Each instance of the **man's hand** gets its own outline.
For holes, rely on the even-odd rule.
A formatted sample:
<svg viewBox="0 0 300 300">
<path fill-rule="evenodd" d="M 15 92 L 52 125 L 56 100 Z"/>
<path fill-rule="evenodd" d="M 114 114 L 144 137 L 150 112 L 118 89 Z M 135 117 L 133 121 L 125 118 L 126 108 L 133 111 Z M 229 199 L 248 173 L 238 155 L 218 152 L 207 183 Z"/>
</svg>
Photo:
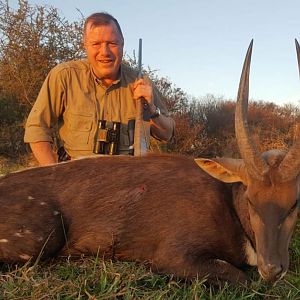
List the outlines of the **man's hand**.
<svg viewBox="0 0 300 300">
<path fill-rule="evenodd" d="M 133 97 L 136 101 L 137 100 L 141 98 L 144 98 L 148 104 L 150 112 L 152 108 L 155 112 L 155 107 L 153 101 L 153 93 L 152 84 L 149 78 L 147 77 L 143 77 L 145 78 L 138 79 L 134 82 L 132 88 L 133 93 Z"/>
</svg>

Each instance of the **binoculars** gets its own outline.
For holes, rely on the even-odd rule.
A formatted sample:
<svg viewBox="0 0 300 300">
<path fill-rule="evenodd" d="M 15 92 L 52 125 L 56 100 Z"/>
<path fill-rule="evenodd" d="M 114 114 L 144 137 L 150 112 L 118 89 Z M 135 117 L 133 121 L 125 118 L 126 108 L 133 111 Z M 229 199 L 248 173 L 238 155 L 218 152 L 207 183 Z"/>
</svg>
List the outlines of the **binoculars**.
<svg viewBox="0 0 300 300">
<path fill-rule="evenodd" d="M 96 154 L 103 154 L 114 155 L 118 154 L 119 150 L 120 128 L 121 123 L 119 122 L 109 122 L 105 120 L 99 120 L 95 140 L 93 152 Z"/>
</svg>

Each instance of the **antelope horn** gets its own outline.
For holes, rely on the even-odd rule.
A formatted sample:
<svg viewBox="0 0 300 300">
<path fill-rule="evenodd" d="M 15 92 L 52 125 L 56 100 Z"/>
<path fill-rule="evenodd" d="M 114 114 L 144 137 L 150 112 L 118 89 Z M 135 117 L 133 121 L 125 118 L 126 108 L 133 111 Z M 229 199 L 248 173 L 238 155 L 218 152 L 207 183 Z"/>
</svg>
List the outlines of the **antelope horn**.
<svg viewBox="0 0 300 300">
<path fill-rule="evenodd" d="M 248 102 L 249 92 L 249 78 L 251 58 L 253 44 L 253 40 L 251 40 L 245 59 L 241 76 L 240 81 L 235 114 L 235 132 L 240 153 L 245 163 L 248 174 L 253 178 L 258 180 L 263 181 L 264 176 L 263 175 L 268 169 L 268 167 L 261 157 L 258 151 L 254 142 L 253 142 L 249 133 L 249 129 L 247 119 Z"/>
<path fill-rule="evenodd" d="M 278 170 L 279 170 L 280 178 L 282 182 L 287 181 L 296 178 L 299 172 L 300 168 L 300 131 L 299 124 L 297 124 L 295 129 L 295 137 L 294 142 L 292 146 L 281 163 Z M 298 64 L 299 76 L 300 74 L 300 47 L 298 42 L 296 38 L 295 40 L 296 48 Z"/>
</svg>

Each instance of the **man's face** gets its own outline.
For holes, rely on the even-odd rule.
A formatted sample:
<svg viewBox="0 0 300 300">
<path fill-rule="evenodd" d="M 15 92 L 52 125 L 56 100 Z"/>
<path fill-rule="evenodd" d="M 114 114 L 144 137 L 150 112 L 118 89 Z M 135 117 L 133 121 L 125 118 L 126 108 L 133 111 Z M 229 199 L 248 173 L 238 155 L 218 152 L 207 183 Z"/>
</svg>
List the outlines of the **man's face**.
<svg viewBox="0 0 300 300">
<path fill-rule="evenodd" d="M 121 62 L 123 55 L 123 41 L 121 36 L 114 22 L 112 22 L 107 25 L 103 25 L 95 27 L 91 27 L 91 24 L 87 24 L 84 43 L 88 59 L 92 66 L 94 72 L 96 76 L 102 80 L 105 84 L 109 84 L 113 81 L 117 79 Z"/>
</svg>

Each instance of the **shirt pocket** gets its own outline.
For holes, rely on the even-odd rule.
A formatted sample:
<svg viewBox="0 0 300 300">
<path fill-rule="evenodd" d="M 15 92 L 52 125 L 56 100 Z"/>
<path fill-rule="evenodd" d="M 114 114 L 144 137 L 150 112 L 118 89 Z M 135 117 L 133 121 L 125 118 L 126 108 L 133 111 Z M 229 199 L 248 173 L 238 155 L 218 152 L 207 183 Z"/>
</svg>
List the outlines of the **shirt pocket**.
<svg viewBox="0 0 300 300">
<path fill-rule="evenodd" d="M 76 150 L 86 150 L 90 148 L 91 147 L 89 147 L 93 139 L 91 135 L 92 134 L 93 120 L 93 115 L 91 114 L 84 114 L 86 115 L 75 113 L 69 113 L 68 118 L 68 124 L 67 143 L 70 147 L 71 149 Z"/>
</svg>

